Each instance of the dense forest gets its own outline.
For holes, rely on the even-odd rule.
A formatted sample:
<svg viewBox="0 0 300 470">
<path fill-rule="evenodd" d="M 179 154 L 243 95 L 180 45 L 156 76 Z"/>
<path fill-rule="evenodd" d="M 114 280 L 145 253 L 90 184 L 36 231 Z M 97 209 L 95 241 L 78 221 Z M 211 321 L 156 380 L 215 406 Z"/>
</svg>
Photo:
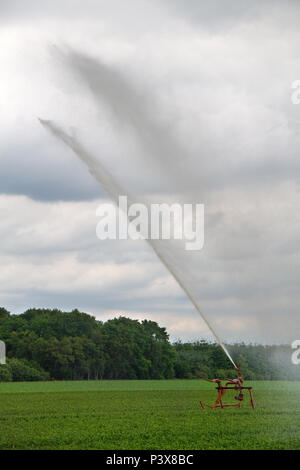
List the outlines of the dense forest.
<svg viewBox="0 0 300 470">
<path fill-rule="evenodd" d="M 7 360 L 5 365 L 0 365 L 0 381 L 72 380 L 107 379 L 157 379 L 218 377 L 223 378 L 233 376 L 235 373 L 229 360 L 218 345 L 201 340 L 191 343 L 170 343 L 167 331 L 155 322 L 147 320 L 140 321 L 121 317 L 102 322 L 87 314 L 74 310 L 70 312 L 46 309 L 30 309 L 19 315 L 10 314 L 6 309 L 0 307 L 0 339 L 5 342 L 7 351 Z M 236 362 L 240 365 L 246 379 L 267 380 L 279 380 L 283 379 L 300 380 L 300 366 L 292 366 L 290 345 L 270 346 L 234 344 L 228 346 Z"/>
</svg>

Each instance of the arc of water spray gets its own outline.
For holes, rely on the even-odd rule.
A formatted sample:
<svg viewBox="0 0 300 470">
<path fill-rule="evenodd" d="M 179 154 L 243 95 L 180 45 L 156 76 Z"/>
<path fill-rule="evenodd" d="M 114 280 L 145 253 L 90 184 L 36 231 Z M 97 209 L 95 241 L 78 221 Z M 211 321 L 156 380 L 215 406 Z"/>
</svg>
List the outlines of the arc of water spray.
<svg viewBox="0 0 300 470">
<path fill-rule="evenodd" d="M 40 123 L 57 138 L 65 143 L 79 157 L 82 162 L 86 164 L 91 174 L 100 184 L 116 205 L 118 206 L 118 195 L 127 194 L 130 205 L 134 202 L 132 197 L 129 196 L 116 181 L 110 173 L 101 163 L 98 159 L 96 160 L 82 145 L 75 137 L 69 135 L 62 129 L 53 122 L 48 120 L 39 119 Z M 167 269 L 185 293 L 210 330 L 221 347 L 235 368 L 238 369 L 225 345 L 223 343 L 221 339 L 202 312 L 197 302 L 179 275 L 162 254 L 156 241 L 149 238 L 146 240 L 150 245 L 162 263 Z"/>
</svg>

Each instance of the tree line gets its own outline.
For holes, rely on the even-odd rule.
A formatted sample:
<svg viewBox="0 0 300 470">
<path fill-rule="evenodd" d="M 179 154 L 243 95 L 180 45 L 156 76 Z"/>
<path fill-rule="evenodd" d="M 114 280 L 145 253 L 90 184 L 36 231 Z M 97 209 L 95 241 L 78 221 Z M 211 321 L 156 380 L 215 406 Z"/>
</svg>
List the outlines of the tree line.
<svg viewBox="0 0 300 470">
<path fill-rule="evenodd" d="M 131 379 L 214 378 L 227 378 L 235 374 L 228 359 L 217 344 L 201 340 L 192 343 L 170 342 L 167 330 L 151 320 L 139 321 L 121 317 L 102 322 L 87 314 L 79 311 L 63 312 L 57 309 L 30 309 L 19 315 L 14 315 L 0 307 L 0 339 L 5 342 L 7 350 L 7 360 L 5 365 L 0 365 L 0 381 L 74 380 Z M 239 363 L 246 379 L 259 380 L 300 380 L 300 367 L 286 367 L 290 362 L 291 351 L 289 345 L 273 346 L 236 344 L 228 346 L 237 364 Z"/>
</svg>

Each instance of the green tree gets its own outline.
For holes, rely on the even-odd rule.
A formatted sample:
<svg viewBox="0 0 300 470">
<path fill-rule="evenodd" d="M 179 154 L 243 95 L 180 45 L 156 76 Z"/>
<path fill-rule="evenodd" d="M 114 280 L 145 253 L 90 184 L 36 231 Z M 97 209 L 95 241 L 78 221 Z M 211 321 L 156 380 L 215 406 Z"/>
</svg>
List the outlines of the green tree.
<svg viewBox="0 0 300 470">
<path fill-rule="evenodd" d="M 0 365 L 0 382 L 9 382 L 13 380 L 12 374 L 10 369 L 7 365 Z"/>
<path fill-rule="evenodd" d="M 10 316 L 10 312 L 5 309 L 6 308 L 0 307 L 0 320 L 3 319 L 8 318 Z"/>
</svg>

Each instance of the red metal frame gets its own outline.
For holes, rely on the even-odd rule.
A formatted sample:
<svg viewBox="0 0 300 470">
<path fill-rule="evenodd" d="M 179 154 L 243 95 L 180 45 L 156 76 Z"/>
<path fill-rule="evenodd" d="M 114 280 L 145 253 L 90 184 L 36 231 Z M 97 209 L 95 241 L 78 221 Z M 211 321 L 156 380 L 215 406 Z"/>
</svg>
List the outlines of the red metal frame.
<svg viewBox="0 0 300 470">
<path fill-rule="evenodd" d="M 227 381 L 225 385 L 222 385 L 221 379 L 203 379 L 212 382 L 217 384 L 216 390 L 218 391 L 218 395 L 215 403 L 211 406 L 204 403 L 200 401 L 201 406 L 204 410 L 205 406 L 206 406 L 212 409 L 217 408 L 233 407 L 235 406 L 240 408 L 242 402 L 244 398 L 243 390 L 249 390 L 250 402 L 252 409 L 255 409 L 254 398 L 253 399 L 252 387 L 243 386 L 244 381 L 239 367 L 237 367 L 238 378 L 234 379 L 226 379 Z M 234 404 L 223 404 L 222 400 L 227 390 L 234 390 L 238 392 L 235 398 L 239 402 Z"/>
</svg>

